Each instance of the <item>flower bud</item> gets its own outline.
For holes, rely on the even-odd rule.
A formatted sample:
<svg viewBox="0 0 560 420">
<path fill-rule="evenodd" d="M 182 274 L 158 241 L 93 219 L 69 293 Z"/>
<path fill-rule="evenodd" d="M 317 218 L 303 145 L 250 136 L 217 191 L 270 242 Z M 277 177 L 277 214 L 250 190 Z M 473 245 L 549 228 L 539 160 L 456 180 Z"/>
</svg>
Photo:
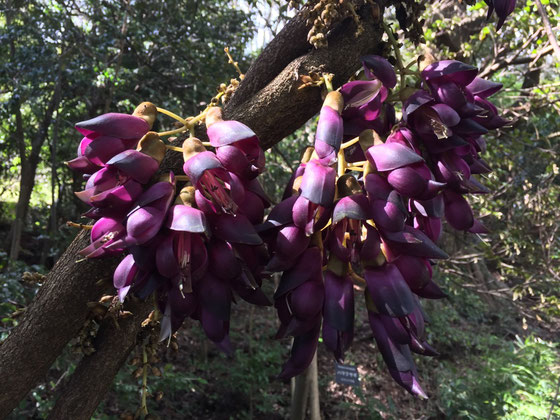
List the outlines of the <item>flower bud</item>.
<svg viewBox="0 0 560 420">
<path fill-rule="evenodd" d="M 163 160 L 166 152 L 166 147 L 162 140 L 160 139 L 158 133 L 150 131 L 144 135 L 137 145 L 137 150 L 155 159 L 160 165 Z"/>
<path fill-rule="evenodd" d="M 182 204 L 187 206 L 194 207 L 195 205 L 195 193 L 196 189 L 193 185 L 189 185 L 187 186 L 182 188 L 175 202 L 175 204 Z"/>
<path fill-rule="evenodd" d="M 151 130 L 156 119 L 157 113 L 157 108 L 153 103 L 149 102 L 143 102 L 137 106 L 132 115 L 143 119 L 147 122 Z"/>
<path fill-rule="evenodd" d="M 185 162 L 189 160 L 192 157 L 202 152 L 206 151 L 206 149 L 200 140 L 194 137 L 189 137 L 184 141 L 182 146 L 183 152 L 183 158 Z"/>
<path fill-rule="evenodd" d="M 213 107 L 209 108 L 206 114 L 205 121 L 206 127 L 208 128 L 213 124 L 217 122 L 223 121 L 222 114 L 222 109 L 219 107 Z"/>
</svg>

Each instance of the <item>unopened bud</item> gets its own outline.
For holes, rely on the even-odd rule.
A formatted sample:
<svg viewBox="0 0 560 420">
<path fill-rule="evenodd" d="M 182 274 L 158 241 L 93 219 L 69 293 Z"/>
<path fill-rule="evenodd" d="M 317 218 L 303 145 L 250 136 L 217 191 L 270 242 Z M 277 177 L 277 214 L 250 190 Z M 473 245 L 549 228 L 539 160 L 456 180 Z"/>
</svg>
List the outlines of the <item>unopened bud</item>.
<svg viewBox="0 0 560 420">
<path fill-rule="evenodd" d="M 341 93 L 337 91 L 333 91 L 328 93 L 324 101 L 323 106 L 328 106 L 339 113 L 339 116 L 342 112 L 344 107 L 344 102 L 343 97 Z"/>
<path fill-rule="evenodd" d="M 206 149 L 200 140 L 194 137 L 189 137 L 184 141 L 182 146 L 183 152 L 183 158 L 185 162 L 189 160 L 192 157 L 202 152 L 206 151 Z"/>
<path fill-rule="evenodd" d="M 164 143 L 156 132 L 150 131 L 144 135 L 137 145 L 137 150 L 155 159 L 160 165 L 163 160 L 166 152 L 166 147 Z"/>
<path fill-rule="evenodd" d="M 314 148 L 310 146 L 306 148 L 303 154 L 301 159 L 301 163 L 306 163 L 310 161 L 312 157 L 314 150 Z"/>
<path fill-rule="evenodd" d="M 150 130 L 155 122 L 157 114 L 157 108 L 153 103 L 149 102 L 143 102 L 137 106 L 132 115 L 143 119 L 148 123 Z"/>
<path fill-rule="evenodd" d="M 340 177 L 337 181 L 337 187 L 338 197 L 340 198 L 356 194 L 362 194 L 362 188 L 357 180 L 353 175 L 349 174 L 345 174 Z"/>
<path fill-rule="evenodd" d="M 383 139 L 375 130 L 368 129 L 361 132 L 359 136 L 359 142 L 360 146 L 364 152 L 370 147 L 385 143 Z"/>
<path fill-rule="evenodd" d="M 303 178 L 303 176 L 298 176 L 294 181 L 292 187 L 292 195 L 297 195 L 299 191 Z"/>
<path fill-rule="evenodd" d="M 195 203 L 195 193 L 196 189 L 194 186 L 190 185 L 181 189 L 181 190 L 175 202 L 175 204 L 180 204 L 192 207 L 194 207 Z"/>
<path fill-rule="evenodd" d="M 222 109 L 219 107 L 213 107 L 209 108 L 206 114 L 205 121 L 206 127 L 208 128 L 213 124 L 217 122 L 223 121 L 222 114 Z"/>
</svg>

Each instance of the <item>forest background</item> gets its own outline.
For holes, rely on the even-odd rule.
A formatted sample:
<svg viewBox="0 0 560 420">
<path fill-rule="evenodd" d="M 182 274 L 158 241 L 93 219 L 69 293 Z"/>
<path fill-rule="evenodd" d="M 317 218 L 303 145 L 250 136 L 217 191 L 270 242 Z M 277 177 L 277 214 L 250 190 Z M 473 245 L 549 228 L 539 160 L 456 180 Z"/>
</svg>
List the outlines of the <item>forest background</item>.
<svg viewBox="0 0 560 420">
<path fill-rule="evenodd" d="M 408 62 L 428 51 L 438 59 L 458 59 L 478 66 L 482 76 L 505 84 L 493 101 L 513 123 L 488 139 L 487 159 L 494 171 L 485 179 L 492 192 L 471 202 L 492 233 L 481 236 L 447 233 L 443 248 L 452 256 L 437 269 L 437 278 L 450 298 L 425 305 L 430 318 L 429 339 L 440 353 L 438 358 L 418 361 L 430 400 L 414 400 L 391 381 L 375 348 L 365 314 L 357 315 L 356 336 L 347 360 L 359 367 L 361 386 L 353 388 L 334 384 L 334 361 L 320 345 L 318 354 L 321 407 L 324 418 L 410 418 L 527 419 L 558 418 L 560 287 L 560 208 L 559 147 L 560 133 L 560 59 L 535 2 L 522 0 L 502 29 L 496 33 L 494 21 L 487 21 L 484 1 L 469 5 L 452 0 L 442 0 L 426 5 L 424 29 L 425 44 L 417 48 L 401 37 Z M 183 115 L 196 115 L 216 93 L 216 87 L 237 75 L 223 51 L 226 46 L 245 71 L 266 43 L 292 14 L 286 4 L 258 0 L 236 3 L 219 0 L 184 1 L 172 0 L 164 2 L 70 1 L 3 1 L 0 10 L 0 342 L 9 335 L 42 283 L 42 274 L 46 274 L 77 233 L 65 221 L 79 221 L 84 208 L 73 194 L 83 182 L 63 164 L 74 156 L 79 139 L 73 124 L 105 112 L 129 112 L 144 99 Z M 163 346 L 148 382 L 151 395 L 148 405 L 152 414 L 165 418 L 286 418 L 290 404 L 290 388 L 275 379 L 291 343 L 270 338 L 277 322 L 273 308 L 255 309 L 240 302 L 233 311 L 232 340 L 237 344 L 234 362 L 223 356 L 194 324 L 180 331 L 177 351 Z M 14 418 L 45 418 L 81 355 L 91 351 L 89 337 L 78 337 L 67 347 L 44 379 L 10 416 Z M 267 151 L 267 170 L 262 181 L 269 194 L 277 200 L 304 147 L 312 143 L 314 120 Z M 100 419 L 133 416 L 140 402 L 135 353 L 118 375 L 111 391 L 94 415 Z M 543 0 L 542 5 L 554 35 L 560 28 L 559 3 Z"/>
</svg>

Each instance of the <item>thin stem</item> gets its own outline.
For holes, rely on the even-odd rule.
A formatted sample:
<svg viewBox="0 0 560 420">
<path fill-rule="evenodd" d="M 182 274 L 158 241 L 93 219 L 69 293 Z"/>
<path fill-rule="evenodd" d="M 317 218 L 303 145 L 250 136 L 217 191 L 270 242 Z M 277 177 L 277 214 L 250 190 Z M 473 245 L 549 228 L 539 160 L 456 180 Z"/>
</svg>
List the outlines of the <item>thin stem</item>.
<svg viewBox="0 0 560 420">
<path fill-rule="evenodd" d="M 340 149 L 345 149 L 353 145 L 358 142 L 359 142 L 360 137 L 356 137 L 342 144 Z"/>
<path fill-rule="evenodd" d="M 176 182 L 177 181 L 190 181 L 190 178 L 186 175 L 175 175 Z"/>
<path fill-rule="evenodd" d="M 188 130 L 188 127 L 184 126 L 180 128 L 174 130 L 157 133 L 160 137 L 172 135 L 176 134 L 181 133 Z"/>
<path fill-rule="evenodd" d="M 329 73 L 326 73 L 322 75 L 324 82 L 328 92 L 332 92 L 334 89 L 332 84 L 332 80 L 334 75 Z"/>
<path fill-rule="evenodd" d="M 70 227 L 78 228 L 86 230 L 91 230 L 93 227 L 93 225 L 89 225 L 77 223 L 69 221 L 67 221 L 66 224 L 69 228 Z"/>
<path fill-rule="evenodd" d="M 346 159 L 345 158 L 344 152 L 341 148 L 338 153 L 338 157 L 337 174 L 339 177 L 345 174 L 347 167 Z"/>
<path fill-rule="evenodd" d="M 382 26 L 388 37 L 388 39 L 394 50 L 400 75 L 400 79 L 401 89 L 405 87 L 406 83 L 405 78 L 406 70 L 403 62 L 398 43 L 395 37 L 391 28 L 384 22 L 382 22 Z"/>
<path fill-rule="evenodd" d="M 177 152 L 181 152 L 182 154 L 183 150 L 181 147 L 179 147 L 170 145 L 166 145 L 166 148 L 169 150 L 175 151 Z"/>
<path fill-rule="evenodd" d="M 229 47 L 225 47 L 224 50 L 228 58 L 228 63 L 233 65 L 238 73 L 239 73 L 239 76 L 240 80 L 243 80 L 245 76 L 242 72 L 238 65 L 238 62 L 234 61 L 229 51 Z"/>
<path fill-rule="evenodd" d="M 353 166 L 363 166 L 367 164 L 368 162 L 366 159 L 365 161 L 361 161 L 353 162 L 350 164 Z"/>
<path fill-rule="evenodd" d="M 182 123 L 184 126 L 188 126 L 188 122 L 186 120 L 174 113 L 165 109 L 157 107 L 157 111 L 170 117 Z"/>
<path fill-rule="evenodd" d="M 359 166 L 347 166 L 347 169 L 350 170 L 356 171 L 359 172 L 363 172 L 364 170 L 364 168 Z"/>
<path fill-rule="evenodd" d="M 147 402 L 147 386 L 148 364 L 148 360 L 145 345 L 142 346 L 143 370 L 142 379 L 141 402 L 141 411 L 144 416 L 148 415 Z"/>
</svg>

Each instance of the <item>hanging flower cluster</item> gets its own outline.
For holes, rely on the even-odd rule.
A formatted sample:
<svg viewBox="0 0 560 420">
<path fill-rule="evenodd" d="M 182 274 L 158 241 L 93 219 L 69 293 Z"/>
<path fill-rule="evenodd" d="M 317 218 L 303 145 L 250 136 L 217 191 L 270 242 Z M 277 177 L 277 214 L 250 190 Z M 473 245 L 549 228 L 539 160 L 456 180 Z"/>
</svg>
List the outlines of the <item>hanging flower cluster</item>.
<svg viewBox="0 0 560 420">
<path fill-rule="evenodd" d="M 314 149 L 308 150 L 285 192 L 284 200 L 273 208 L 267 220 L 259 229 L 272 255 L 266 270 L 283 272 L 274 300 L 281 324 L 277 337 L 294 336 L 291 355 L 280 376 L 286 379 L 302 372 L 312 360 L 320 336 L 337 360 L 342 360 L 353 339 L 354 307 L 354 282 L 365 287 L 365 301 L 373 334 L 390 373 L 399 384 L 415 395 L 424 396 L 411 354 L 436 355 L 436 351 L 426 342 L 425 319 L 419 297 L 434 299 L 446 296 L 432 280 L 432 266 L 435 260 L 448 257 L 436 244 L 440 236 L 443 216 L 454 229 L 483 233 L 487 231 L 474 215 L 464 195 L 487 192 L 473 175 L 488 172 L 490 167 L 478 156 L 486 148 L 482 135 L 505 124 L 488 97 L 500 89 L 501 85 L 477 78 L 477 69 L 457 61 L 441 61 L 428 66 L 421 74 L 422 89 L 413 93 L 403 102 L 401 122 L 395 121 L 395 107 L 386 100 L 397 82 L 395 71 L 386 59 L 374 55 L 363 58 L 365 80 L 352 81 L 327 95 L 319 117 Z"/>
<path fill-rule="evenodd" d="M 228 336 L 231 304 L 235 294 L 255 305 L 272 305 L 261 289 L 263 276 L 275 272 L 283 273 L 273 301 L 281 324 L 276 337 L 294 336 L 291 354 L 280 375 L 284 380 L 302 372 L 312 360 L 320 337 L 337 360 L 342 361 L 354 337 L 355 284 L 363 288 L 371 329 L 391 376 L 410 393 L 425 397 L 411 354 L 436 355 L 436 351 L 426 342 L 425 317 L 419 298 L 437 299 L 446 296 L 432 279 L 432 266 L 447 255 L 436 244 L 441 235 L 443 218 L 455 229 L 477 233 L 487 232 L 464 196 L 488 192 L 475 176 L 490 170 L 480 155 L 486 148 L 483 134 L 506 124 L 488 98 L 500 89 L 502 85 L 478 78 L 476 67 L 450 60 L 433 63 L 421 71 L 418 91 L 400 90 L 404 97 L 398 121 L 391 91 L 398 84 L 395 70 L 385 58 L 370 55 L 363 59 L 365 80 L 354 80 L 327 94 L 319 117 L 314 147 L 307 149 L 281 200 L 262 221 L 270 202 L 257 179 L 266 164 L 256 133 L 238 121 L 223 121 L 220 108 L 208 108 L 204 113 L 209 144 L 190 136 L 180 148 L 164 144 L 158 133 L 149 131 L 160 109 L 145 102 L 132 115 L 107 114 L 76 125 L 85 136 L 70 167 L 85 174 L 86 189 L 75 194 L 92 208 L 84 215 L 96 220 L 91 230 L 91 244 L 80 253 L 88 258 L 125 253 L 114 274 L 114 285 L 122 302 L 131 290 L 143 299 L 155 292 L 161 314 L 161 339 L 168 338 L 188 318 L 199 320 L 207 336 L 226 352 L 232 350 Z M 183 153 L 183 174 L 166 173 L 155 179 L 167 149 Z M 187 120 L 176 117 L 185 124 L 181 132 L 189 128 Z"/>
<path fill-rule="evenodd" d="M 77 124 L 77 129 L 86 136 L 80 144 L 77 158 L 67 164 L 86 175 L 86 189 L 75 194 L 93 208 L 84 215 L 97 220 L 91 229 L 91 244 L 79 253 L 88 258 L 127 253 L 114 272 L 114 285 L 122 302 L 131 289 L 142 299 L 155 292 L 163 318 L 161 324 L 161 338 L 165 339 L 178 329 L 187 317 L 199 320 L 207 336 L 228 353 L 231 349 L 228 334 L 231 303 L 235 294 L 256 305 L 271 305 L 270 300 L 261 292 L 262 272 L 267 260 L 266 248 L 252 225 L 262 222 L 265 208 L 269 206 L 269 200 L 256 178 L 264 168 L 264 154 L 255 133 L 241 122 L 222 120 L 220 108 L 211 108 L 205 113 L 210 143 L 215 152 L 207 151 L 202 142 L 192 136 L 185 140 L 180 150 L 183 154 L 185 175 L 164 174 L 156 181 L 154 177 L 168 148 L 157 133 L 148 131 L 155 118 L 156 109 L 152 104 L 150 124 L 136 115 L 108 114 Z"/>
</svg>

